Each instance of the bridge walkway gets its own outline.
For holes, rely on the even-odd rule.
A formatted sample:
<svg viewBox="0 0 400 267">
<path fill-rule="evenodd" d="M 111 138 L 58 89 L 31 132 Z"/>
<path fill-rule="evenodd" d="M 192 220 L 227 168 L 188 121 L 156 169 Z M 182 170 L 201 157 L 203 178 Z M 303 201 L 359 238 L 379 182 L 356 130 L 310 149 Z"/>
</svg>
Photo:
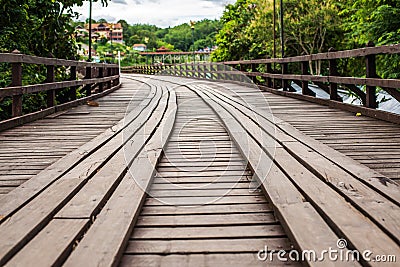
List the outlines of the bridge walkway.
<svg viewBox="0 0 400 267">
<path fill-rule="evenodd" d="M 122 81 L 126 84 L 140 81 L 148 85 L 140 104 L 128 109 L 125 120 L 67 155 L 0 199 L 0 265 L 17 266 L 33 263 L 37 265 L 92 266 L 263 266 L 267 263 L 258 259 L 259 251 L 265 249 L 273 255 L 271 265 L 298 265 L 300 262 L 282 262 L 277 259 L 277 250 L 292 251 L 314 250 L 318 255 L 328 248 L 336 249 L 346 243 L 342 250 L 372 251 L 374 255 L 400 255 L 399 246 L 400 229 L 399 188 L 395 181 L 305 134 L 299 127 L 310 124 L 300 122 L 294 126 L 280 117 L 279 109 L 293 110 L 289 119 L 295 124 L 295 114 L 305 114 L 307 104 L 290 104 L 303 112 L 290 109 L 279 101 L 275 96 L 261 93 L 255 87 L 234 83 L 221 83 L 162 76 L 154 77 L 149 80 L 139 75 L 128 75 Z M 380 263 L 361 261 L 339 262 L 347 266 L 379 266 Z M 307 265 L 337 266 L 337 262 L 326 260 L 322 263 L 306 260 Z M 329 118 L 335 110 L 320 109 Z M 346 118 L 363 119 L 348 113 Z M 397 128 L 391 124 L 385 129 L 392 130 Z M 318 106 L 308 106 L 318 111 Z M 277 114 L 269 112 L 275 108 Z"/>
</svg>

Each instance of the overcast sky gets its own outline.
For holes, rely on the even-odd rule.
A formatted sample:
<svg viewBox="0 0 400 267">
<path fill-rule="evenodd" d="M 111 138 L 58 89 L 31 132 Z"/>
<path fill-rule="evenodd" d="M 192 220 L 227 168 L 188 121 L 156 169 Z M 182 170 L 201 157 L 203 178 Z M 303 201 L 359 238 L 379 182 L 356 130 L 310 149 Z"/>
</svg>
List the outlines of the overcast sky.
<svg viewBox="0 0 400 267">
<path fill-rule="evenodd" d="M 161 27 L 175 26 L 183 23 L 187 23 L 191 20 L 200 20 L 205 18 L 212 19 L 217 19 L 222 15 L 225 5 L 236 1 L 234 0 L 113 0 L 109 2 L 107 7 L 102 7 L 101 2 L 93 3 L 92 17 L 96 20 L 103 18 L 110 22 L 115 22 L 121 19 L 126 20 L 129 24 L 142 23 L 152 24 Z M 85 1 L 84 6 L 73 9 L 81 14 L 80 20 L 84 20 L 88 17 L 89 11 L 89 4 Z"/>
</svg>

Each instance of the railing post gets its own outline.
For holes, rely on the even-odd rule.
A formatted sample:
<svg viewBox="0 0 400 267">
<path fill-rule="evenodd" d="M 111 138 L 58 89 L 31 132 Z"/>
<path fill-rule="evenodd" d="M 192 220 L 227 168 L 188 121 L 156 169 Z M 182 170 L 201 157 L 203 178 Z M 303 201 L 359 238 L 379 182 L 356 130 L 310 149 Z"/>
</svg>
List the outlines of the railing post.
<svg viewBox="0 0 400 267">
<path fill-rule="evenodd" d="M 200 63 L 197 63 L 198 74 L 198 78 L 200 79 L 204 78 L 204 71 L 202 63 L 198 62 Z"/>
<path fill-rule="evenodd" d="M 117 66 L 115 69 L 115 75 L 119 75 L 118 76 L 116 80 L 115 81 L 115 86 L 119 84 L 120 84 L 120 78 L 119 74 L 120 75 L 119 71 L 119 67 Z"/>
<path fill-rule="evenodd" d="M 272 74 L 273 70 L 272 72 L 272 63 L 267 63 L 266 66 L 266 70 L 267 74 Z M 269 77 L 267 77 L 267 87 L 272 88 L 273 88 L 273 79 Z"/>
<path fill-rule="evenodd" d="M 112 75 L 112 68 L 108 67 L 107 70 L 107 77 L 113 76 Z M 107 83 L 107 87 L 108 89 L 112 88 L 112 82 L 110 79 Z"/>
<path fill-rule="evenodd" d="M 288 73 L 288 64 L 286 63 L 282 63 L 282 75 L 284 75 Z M 288 91 L 288 81 L 284 79 L 282 79 L 282 85 L 283 91 Z"/>
<path fill-rule="evenodd" d="M 70 69 L 70 81 L 75 81 L 77 77 L 77 67 L 75 66 L 71 66 Z M 72 100 L 76 100 L 76 86 L 71 86 L 69 90 L 69 98 Z"/>
<path fill-rule="evenodd" d="M 228 80 L 228 76 L 227 71 L 228 71 L 228 67 L 225 63 L 223 66 L 223 69 L 222 80 L 226 80 L 224 81 Z"/>
<path fill-rule="evenodd" d="M 336 59 L 329 59 L 329 76 L 338 76 L 337 65 Z M 338 101 L 338 96 L 337 89 L 338 87 L 336 83 L 331 82 L 329 83 L 330 91 L 330 100 L 333 100 Z M 333 52 L 336 50 L 333 48 L 331 48 L 327 51 L 329 52 Z"/>
<path fill-rule="evenodd" d="M 251 72 L 253 73 L 257 72 L 256 64 L 252 63 L 251 66 Z M 252 78 L 251 78 L 254 84 L 255 83 L 256 85 L 257 81 L 257 77 L 252 75 Z"/>
<path fill-rule="evenodd" d="M 245 73 L 245 65 L 241 63 L 239 65 L 239 70 L 241 74 L 239 77 L 239 82 L 243 82 L 243 75 L 247 75 L 243 73 Z"/>
<path fill-rule="evenodd" d="M 92 68 L 91 66 L 87 66 L 86 68 L 85 79 L 91 79 L 92 77 Z M 91 94 L 91 84 L 88 84 L 85 86 L 86 96 L 90 96 Z"/>
<path fill-rule="evenodd" d="M 366 58 L 366 77 L 369 78 L 377 78 L 376 71 L 376 59 L 375 55 L 367 55 Z M 369 108 L 377 108 L 376 90 L 376 86 L 366 86 L 366 106 Z M 367 47 L 375 47 L 374 43 L 370 41 L 369 43 L 368 41 Z"/>
<path fill-rule="evenodd" d="M 53 65 L 47 65 L 46 67 L 47 71 L 46 78 L 46 83 L 53 83 L 55 80 L 55 73 L 54 75 L 55 66 Z M 48 90 L 47 93 L 47 107 L 53 107 L 55 104 L 55 90 Z"/>
<path fill-rule="evenodd" d="M 12 79 L 11 86 L 13 87 L 18 86 L 22 86 L 22 63 L 16 62 L 18 63 L 12 63 Z M 17 117 L 22 115 L 22 95 L 14 95 L 12 98 L 12 117 Z M 21 53 L 17 50 L 15 50 L 11 53 L 17 54 Z"/>
<path fill-rule="evenodd" d="M 304 61 L 303 61 L 301 63 L 301 71 L 302 75 L 309 75 L 308 66 L 308 62 Z M 308 95 L 309 88 L 308 87 L 309 82 L 304 80 L 300 83 L 302 83 L 302 94 L 304 95 Z"/>
<path fill-rule="evenodd" d="M 103 66 L 99 68 L 99 71 L 98 78 L 100 78 L 100 79 L 104 77 L 104 68 Z M 103 92 L 104 88 L 104 83 L 102 82 L 100 82 L 99 87 L 99 92 Z"/>
</svg>

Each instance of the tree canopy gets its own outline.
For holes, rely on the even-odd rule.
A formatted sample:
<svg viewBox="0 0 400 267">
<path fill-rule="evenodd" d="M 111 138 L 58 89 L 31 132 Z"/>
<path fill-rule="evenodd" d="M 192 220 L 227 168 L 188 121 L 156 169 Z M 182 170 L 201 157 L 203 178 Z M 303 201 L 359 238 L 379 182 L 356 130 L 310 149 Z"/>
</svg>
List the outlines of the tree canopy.
<svg viewBox="0 0 400 267">
<path fill-rule="evenodd" d="M 378 45 L 400 43 L 400 1 L 394 0 L 379 0 L 375 1 L 365 0 L 344 1 L 340 0 L 284 0 L 284 10 L 283 14 L 284 26 L 284 38 L 285 56 L 291 56 L 327 52 L 331 47 L 337 50 L 351 49 L 363 47 L 370 41 Z M 216 36 L 216 42 L 218 49 L 211 55 L 214 61 L 263 58 L 273 56 L 273 0 L 239 0 L 227 6 L 221 19 L 223 25 L 221 30 Z M 385 60 L 378 60 L 379 73 L 382 77 L 391 78 L 400 77 L 400 69 L 399 56 L 386 56 Z M 348 60 L 342 62 L 343 68 L 348 75 L 362 76 L 364 72 L 361 62 Z M 276 1 L 276 29 L 277 34 L 276 43 L 277 51 L 276 56 L 281 57 L 280 49 L 281 43 L 279 36 L 280 28 L 279 1 Z M 322 73 L 321 62 L 317 62 L 315 66 L 309 66 L 313 75 Z"/>
<path fill-rule="evenodd" d="M 23 53 L 41 56 L 47 56 L 52 55 L 59 58 L 73 58 L 76 54 L 76 50 L 73 38 L 74 30 L 71 24 L 72 19 L 78 15 L 72 9 L 74 5 L 83 6 L 83 0 L 63 0 L 59 1 L 35 0 L 0 0 L 0 5 L 2 9 L 2 14 L 0 17 L 0 51 L 5 52 L 10 52 L 16 49 Z M 108 0 L 101 0 L 105 6 Z"/>
<path fill-rule="evenodd" d="M 379 0 L 375 1 L 363 0 L 346 1 L 336 0 L 284 0 L 284 33 L 285 55 L 290 56 L 328 51 L 331 46 L 337 50 L 363 47 L 369 40 L 379 45 L 396 43 L 400 42 L 400 2 L 395 0 Z M 262 56 L 272 56 L 273 42 L 273 9 L 272 0 L 239 0 L 227 6 L 221 19 L 223 26 L 217 37 L 216 42 L 219 48 L 214 54 L 214 60 L 221 60 L 254 58 Z M 280 27 L 279 18 L 279 0 L 277 4 L 277 47 L 280 47 L 279 31 Z"/>
</svg>

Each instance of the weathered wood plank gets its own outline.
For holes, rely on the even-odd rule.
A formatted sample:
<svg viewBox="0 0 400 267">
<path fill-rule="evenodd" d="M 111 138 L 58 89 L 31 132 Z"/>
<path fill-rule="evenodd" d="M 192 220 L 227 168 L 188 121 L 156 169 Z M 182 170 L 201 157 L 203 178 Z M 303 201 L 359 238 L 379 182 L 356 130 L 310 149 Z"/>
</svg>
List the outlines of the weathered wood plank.
<svg viewBox="0 0 400 267">
<path fill-rule="evenodd" d="M 75 219 L 73 220 L 52 220 L 46 228 L 37 235 L 24 247 L 5 265 L 8 266 L 28 266 L 33 264 L 37 266 L 52 266 L 61 264 L 73 249 L 74 242 L 82 235 L 86 227 L 89 223 L 89 220 L 81 219 Z"/>
<path fill-rule="evenodd" d="M 268 203 L 262 203 L 260 204 L 246 204 L 208 205 L 191 207 L 173 206 L 166 206 L 168 205 L 160 206 L 145 206 L 142 210 L 141 215 L 155 215 L 159 214 L 170 215 L 181 215 L 204 214 L 235 214 L 258 213 L 262 213 L 267 212 L 269 213 L 273 211 Z"/>
<path fill-rule="evenodd" d="M 218 226 L 207 226 L 185 227 L 184 231 L 180 228 L 169 227 L 161 228 L 154 227 L 136 228 L 132 237 L 134 239 L 154 239 L 161 240 L 179 238 L 203 239 L 206 238 L 243 238 L 250 237 L 248 238 L 259 237 L 284 237 L 285 233 L 280 225 L 254 225 L 250 227 L 246 226 L 223 226 L 225 227 Z"/>
<path fill-rule="evenodd" d="M 106 131 L 89 142 L 83 145 L 78 149 L 65 156 L 52 165 L 41 172 L 32 179 L 26 182 L 23 186 L 19 187 L 8 194 L 0 197 L 0 217 L 5 218 L 9 216 L 19 208 L 24 205 L 50 185 L 56 180 L 65 174 L 82 161 L 87 158 L 100 147 L 117 135 L 124 129 L 124 120 L 121 120 L 118 124 L 106 130 Z M 139 107 L 135 112 L 140 113 L 141 109 L 144 109 L 154 97 L 155 92 L 153 89 L 147 98 L 143 100 Z M 131 113 L 130 117 L 134 118 L 135 114 Z"/>
<path fill-rule="evenodd" d="M 91 228 L 65 263 L 65 266 L 74 266 L 78 265 L 93 266 L 114 266 L 118 264 L 135 222 L 139 214 L 142 205 L 145 199 L 145 190 L 148 189 L 155 171 L 155 167 L 167 142 L 175 121 L 176 107 L 176 95 L 172 91 L 168 104 L 169 114 L 166 110 L 167 117 L 160 117 L 161 123 L 151 140 L 145 146 L 138 157 L 134 159 L 131 168 L 107 203 Z"/>
<path fill-rule="evenodd" d="M 174 215 L 152 216 L 148 215 L 139 217 L 137 222 L 137 226 L 150 226 L 154 227 L 158 226 L 163 227 L 167 226 L 182 227 L 188 226 L 219 225 L 241 225 L 264 224 L 273 224 L 278 223 L 272 213 L 259 213 L 253 214 L 249 213 L 245 215 L 239 214 L 220 214 L 198 215 Z"/>
<path fill-rule="evenodd" d="M 78 178 L 71 178 L 69 179 L 61 180 L 54 183 L 52 187 L 46 190 L 27 205 L 5 221 L 0 226 L 0 265 L 4 264 L 28 242 L 40 229 L 44 227 L 54 214 L 57 209 L 65 204 L 66 200 L 77 192 L 79 184 L 81 184 L 82 180 Z"/>
<path fill-rule="evenodd" d="M 239 266 L 243 267 L 266 266 L 267 263 L 270 267 L 277 266 L 301 266 L 301 263 L 284 262 L 278 261 L 276 256 L 272 261 L 265 262 L 258 260 L 256 253 L 239 253 L 231 255 L 221 254 L 200 254 L 178 255 L 174 254 L 166 256 L 154 255 L 128 255 L 124 256 L 120 266 L 126 267 L 129 266 L 147 266 L 151 267 L 160 266 L 182 266 L 182 265 L 190 267 L 207 266 L 215 266 L 226 267 Z"/>
<path fill-rule="evenodd" d="M 247 238 L 243 239 L 205 239 L 183 240 L 131 240 L 124 254 L 138 254 L 142 255 L 149 254 L 172 254 L 177 253 L 181 254 L 200 253 L 228 253 L 232 255 L 239 253 L 255 253 L 267 246 L 269 250 L 290 250 L 291 248 L 289 241 L 285 238 Z"/>
<path fill-rule="evenodd" d="M 56 216 L 58 218 L 91 218 L 107 198 L 113 191 L 126 172 L 129 166 L 133 160 L 139 153 L 150 137 L 151 133 L 156 129 L 160 119 L 164 113 L 167 106 L 167 98 L 163 97 L 161 101 L 152 114 L 147 114 L 136 121 L 125 129 L 123 133 L 127 143 L 91 178 L 85 186 Z"/>
<path fill-rule="evenodd" d="M 285 222 L 284 226 L 287 231 L 293 238 L 301 236 L 302 243 L 297 243 L 299 250 L 310 249 L 309 246 L 319 253 L 337 240 L 337 236 L 323 220 L 311 205 L 305 205 L 302 194 L 301 195 L 291 182 L 271 160 L 254 140 L 263 140 L 264 136 L 260 134 L 260 131 L 250 131 L 254 136 L 247 136 L 239 133 L 246 133 L 246 131 L 234 118 L 236 117 L 247 129 L 257 127 L 257 125 L 252 125 L 249 118 L 244 117 L 236 110 L 231 108 L 225 103 L 214 98 L 211 100 L 210 95 L 202 92 L 198 93 L 207 101 L 208 100 L 210 104 L 219 115 L 230 133 L 232 137 L 241 149 L 243 155 L 247 158 L 263 188 L 277 212 L 281 220 L 288 211 L 295 212 L 296 215 L 284 217 L 291 219 L 281 222 Z M 307 221 L 314 232 L 313 238 L 301 229 L 294 226 L 300 221 Z M 286 209 L 284 207 L 296 205 L 297 209 Z M 266 172 L 265 166 L 272 166 L 271 170 Z M 310 261 L 306 261 L 310 265 L 318 265 L 317 263 Z M 246 152 L 246 146 L 250 147 L 250 153 Z M 315 242 L 315 235 L 319 241 Z M 276 179 L 278 173 L 280 178 Z M 265 149 L 269 149 L 268 145 Z M 222 108 L 224 106 L 226 110 Z"/>
<path fill-rule="evenodd" d="M 366 239 L 365 236 L 365 232 L 360 232 L 364 234 L 354 235 L 355 233 L 359 233 L 355 229 L 348 232 L 350 241 L 360 250 L 367 249 L 364 244 L 368 242 L 370 247 L 375 246 L 374 249 L 380 250 L 383 254 L 386 249 L 386 253 L 396 253 L 396 246 L 392 240 L 388 237 L 375 225 L 373 223 L 357 212 L 351 213 L 352 207 L 349 207 L 347 202 L 342 201 L 340 197 L 325 185 L 324 193 L 317 194 L 315 197 L 319 197 L 324 196 L 324 200 L 318 201 L 319 205 L 318 207 L 320 210 L 323 206 L 322 203 L 327 204 L 327 199 L 330 201 L 336 201 L 336 203 L 332 205 L 331 212 L 338 212 L 339 207 L 349 210 L 346 212 L 340 212 L 340 214 L 352 214 L 353 219 L 359 219 L 358 226 L 359 230 L 361 225 L 365 224 L 364 229 L 368 229 L 368 234 L 376 236 L 374 238 Z M 277 152 L 274 159 L 288 172 L 291 170 L 290 174 L 293 179 L 299 176 L 299 170 L 302 168 L 300 164 L 297 164 L 297 167 L 293 168 L 296 164 L 294 160 L 288 161 L 291 158 L 287 152 L 281 148 L 277 148 Z M 317 191 L 314 184 L 316 183 L 314 178 L 314 182 L 310 181 L 299 186 L 303 191 L 308 192 L 308 190 L 307 186 L 314 186 L 309 192 L 315 194 Z M 328 216 L 329 220 L 349 220 L 340 215 L 334 216 L 332 215 Z M 343 221 L 342 228 L 338 231 L 342 232 L 349 226 L 349 222 L 346 223 Z M 303 175 L 308 170 L 303 170 L 300 174 L 303 178 L 303 182 L 305 177 L 311 177 Z M 299 143 L 294 142 L 287 142 L 287 144 L 292 146 Z M 319 190 L 323 190 L 324 186 L 320 185 L 318 187 Z M 379 247 L 375 244 L 378 242 L 382 243 Z M 329 193 L 330 197 L 326 198 Z M 351 236 L 352 233 L 354 236 Z M 313 200 L 314 204 L 315 200 Z M 342 202 L 342 204 L 338 203 Z"/>
</svg>

